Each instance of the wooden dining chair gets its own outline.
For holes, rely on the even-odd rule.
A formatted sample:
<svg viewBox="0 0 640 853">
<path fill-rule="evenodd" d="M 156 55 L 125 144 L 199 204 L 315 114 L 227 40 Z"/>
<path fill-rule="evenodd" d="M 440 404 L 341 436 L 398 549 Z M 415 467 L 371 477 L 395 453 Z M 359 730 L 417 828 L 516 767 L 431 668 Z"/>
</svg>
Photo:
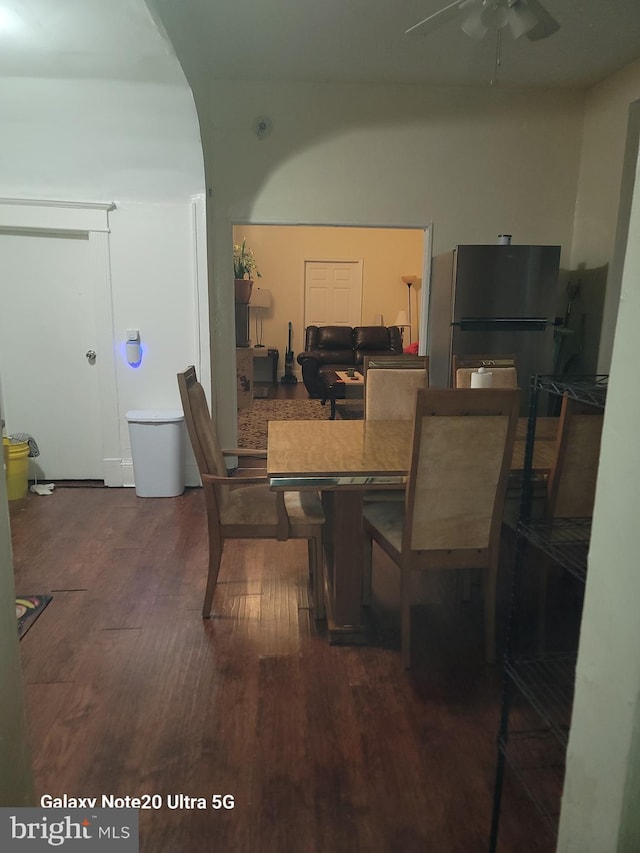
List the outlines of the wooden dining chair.
<svg viewBox="0 0 640 853">
<path fill-rule="evenodd" d="M 425 369 L 428 374 L 429 364 L 429 356 L 419 356 L 406 353 L 401 354 L 373 356 L 365 356 L 363 360 L 363 372 L 365 375 L 369 368 L 376 369 L 394 368 L 411 369 Z"/>
<path fill-rule="evenodd" d="M 308 539 L 308 557 L 315 616 L 321 619 L 324 615 L 323 565 L 322 534 L 325 518 L 319 498 L 315 492 L 275 492 L 270 490 L 266 475 L 233 477 L 228 474 L 224 456 L 266 458 L 266 451 L 255 451 L 242 448 L 222 450 L 210 414 L 203 387 L 198 381 L 194 366 L 189 366 L 177 376 L 186 425 L 201 479 L 207 512 L 209 551 L 207 582 L 202 614 L 205 619 L 210 616 L 225 540 L 230 539 L 270 539 L 285 540 L 292 538 Z"/>
<path fill-rule="evenodd" d="M 454 354 L 452 358 L 452 375 L 454 388 L 471 388 L 471 375 L 481 366 L 492 373 L 492 388 L 514 389 L 518 387 L 517 367 L 514 354 L 505 354 L 458 356 Z"/>
<path fill-rule="evenodd" d="M 428 387 L 428 356 L 406 356 L 366 357 L 364 361 L 364 389 L 365 407 L 364 412 L 365 420 L 409 420 L 414 416 L 416 389 Z"/>
<path fill-rule="evenodd" d="M 548 479 L 546 514 L 548 518 L 591 517 L 593 512 L 603 421 L 602 409 L 573 399 L 565 394 L 562 401 L 554 458 Z"/>
<path fill-rule="evenodd" d="M 545 516 L 547 520 L 572 518 L 583 519 L 591 517 L 593 513 L 604 415 L 601 408 L 578 401 L 565 394 L 562 399 L 554 456 L 547 480 L 547 494 L 545 508 Z M 538 641 L 539 650 L 544 651 L 546 615 L 548 592 L 548 580 L 552 559 L 544 554 L 537 561 L 536 571 L 539 586 Z"/>
<path fill-rule="evenodd" d="M 428 388 L 428 356 L 397 355 L 399 356 L 364 357 L 364 420 L 411 420 L 414 415 L 417 388 Z M 404 491 L 397 489 L 372 490 L 364 495 L 364 501 L 404 501 Z"/>
<path fill-rule="evenodd" d="M 365 571 L 370 581 L 373 540 L 401 569 L 401 638 L 403 663 L 408 667 L 411 662 L 411 577 L 415 572 L 470 568 L 482 569 L 484 578 L 485 654 L 488 663 L 495 662 L 495 615 L 498 560 L 503 507 L 517 424 L 520 394 L 517 390 L 489 389 L 484 390 L 422 389 L 417 392 L 411 461 L 404 503 L 394 502 L 364 504 L 363 515 Z"/>
<path fill-rule="evenodd" d="M 514 389 L 518 388 L 518 383 L 515 354 L 481 354 L 460 356 L 453 354 L 452 359 L 453 388 L 471 388 L 472 374 L 482 367 L 491 372 L 491 388 L 499 388 Z M 464 570 L 461 580 L 462 596 L 464 600 L 470 600 L 473 577 L 478 574 L 470 570 Z"/>
</svg>

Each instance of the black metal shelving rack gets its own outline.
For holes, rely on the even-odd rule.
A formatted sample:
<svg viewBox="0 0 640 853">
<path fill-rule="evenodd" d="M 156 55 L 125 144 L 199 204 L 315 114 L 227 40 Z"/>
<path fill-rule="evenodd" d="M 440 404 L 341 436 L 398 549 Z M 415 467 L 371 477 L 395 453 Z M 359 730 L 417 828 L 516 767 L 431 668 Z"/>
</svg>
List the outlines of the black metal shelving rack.
<svg viewBox="0 0 640 853">
<path fill-rule="evenodd" d="M 512 586 L 505 655 L 502 707 L 497 743 L 497 760 L 489 853 L 496 852 L 505 769 L 509 767 L 537 808 L 551 833 L 557 834 L 564 773 L 564 764 L 572 711 L 577 644 L 570 654 L 522 654 L 518 647 L 522 577 L 527 548 L 532 545 L 584 585 L 591 528 L 591 518 L 567 518 L 557 519 L 531 518 L 533 487 L 532 466 L 536 424 L 542 394 L 546 393 L 550 399 L 564 395 L 602 409 L 605 405 L 608 375 L 562 377 L 540 375 L 532 377 L 529 402 L 529 412 L 520 513 L 516 531 L 516 549 L 512 572 Z"/>
</svg>

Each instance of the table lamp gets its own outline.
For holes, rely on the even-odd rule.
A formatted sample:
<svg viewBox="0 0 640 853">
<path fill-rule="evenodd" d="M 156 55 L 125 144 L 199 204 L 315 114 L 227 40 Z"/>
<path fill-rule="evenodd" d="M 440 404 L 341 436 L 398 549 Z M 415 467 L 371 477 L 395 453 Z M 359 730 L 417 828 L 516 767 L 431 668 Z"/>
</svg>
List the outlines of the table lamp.
<svg viewBox="0 0 640 853">
<path fill-rule="evenodd" d="M 403 345 L 404 347 L 404 337 L 405 333 L 404 330 L 408 328 L 409 330 L 409 344 L 410 342 L 411 332 L 411 328 L 410 324 L 407 320 L 407 313 L 404 309 L 399 311 L 395 321 L 394 325 L 400 328 Z"/>
</svg>

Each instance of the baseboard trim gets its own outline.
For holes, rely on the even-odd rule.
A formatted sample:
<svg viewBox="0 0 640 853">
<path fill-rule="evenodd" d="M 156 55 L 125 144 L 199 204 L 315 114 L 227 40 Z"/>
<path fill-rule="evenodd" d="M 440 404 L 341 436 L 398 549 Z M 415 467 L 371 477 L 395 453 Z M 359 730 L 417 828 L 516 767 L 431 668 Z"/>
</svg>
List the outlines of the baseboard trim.
<svg viewBox="0 0 640 853">
<path fill-rule="evenodd" d="M 135 487 L 135 481 L 133 463 L 131 459 L 108 459 L 104 461 L 104 474 L 105 486 L 112 487 Z M 200 486 L 201 482 L 196 463 L 188 464 L 185 465 L 185 485 L 189 487 L 194 486 Z"/>
</svg>

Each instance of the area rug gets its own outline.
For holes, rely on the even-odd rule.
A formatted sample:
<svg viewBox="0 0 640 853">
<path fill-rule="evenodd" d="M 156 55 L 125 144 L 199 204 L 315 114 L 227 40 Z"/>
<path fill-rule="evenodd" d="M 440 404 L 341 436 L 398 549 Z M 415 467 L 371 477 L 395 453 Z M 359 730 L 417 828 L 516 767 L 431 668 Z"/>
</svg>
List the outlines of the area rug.
<svg viewBox="0 0 640 853">
<path fill-rule="evenodd" d="M 52 599 L 52 596 L 46 595 L 28 595 L 16 597 L 16 614 L 18 625 L 18 635 L 20 639 L 23 637 Z"/>
<path fill-rule="evenodd" d="M 299 399 L 289 400 L 278 399 L 274 400 L 254 400 L 251 406 L 238 412 L 238 446 L 246 448 L 266 449 L 267 445 L 268 424 L 269 420 L 328 420 L 330 413 L 330 404 L 323 406 L 319 400 L 306 399 Z"/>
</svg>

